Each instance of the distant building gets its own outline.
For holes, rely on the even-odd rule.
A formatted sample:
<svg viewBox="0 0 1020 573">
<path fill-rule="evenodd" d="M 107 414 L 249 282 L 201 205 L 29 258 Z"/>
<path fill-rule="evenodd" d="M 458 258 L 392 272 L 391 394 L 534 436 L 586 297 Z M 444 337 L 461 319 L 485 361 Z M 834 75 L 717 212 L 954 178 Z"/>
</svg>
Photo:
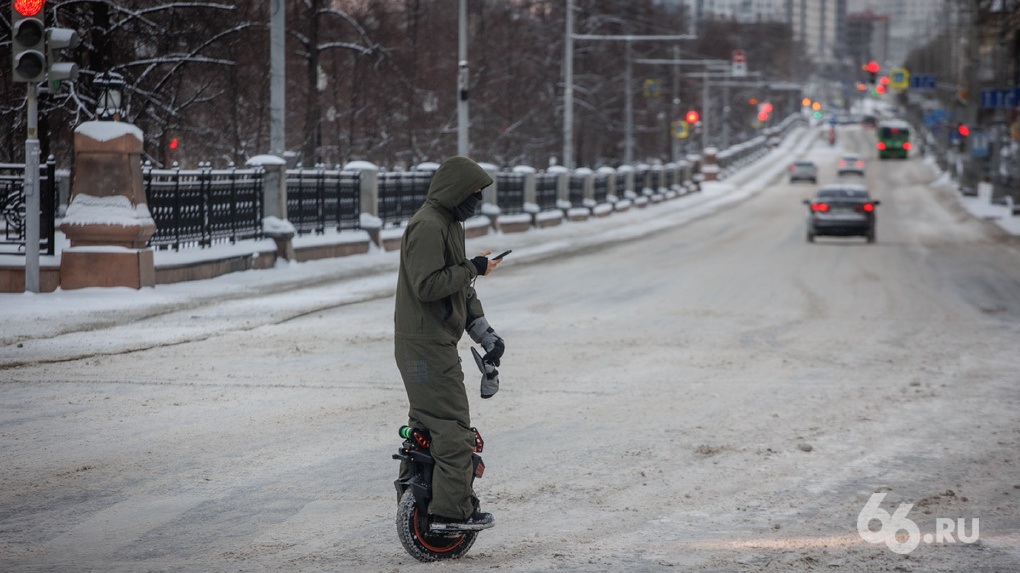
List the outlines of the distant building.
<svg viewBox="0 0 1020 573">
<path fill-rule="evenodd" d="M 888 16 L 889 38 L 884 62 L 895 66 L 903 62 L 912 44 L 917 44 L 918 39 L 927 39 L 930 28 L 939 28 L 940 24 L 938 20 L 947 3 L 943 0 L 898 0 L 893 2 L 886 0 L 850 0 L 850 12 L 861 13 L 868 12 Z"/>
<path fill-rule="evenodd" d="M 709 19 L 720 20 L 731 20 L 743 23 L 750 23 L 762 21 L 787 21 L 786 12 L 786 5 L 789 0 L 659 0 L 664 4 L 674 4 L 683 6 L 685 12 L 692 15 L 695 20 Z"/>
<path fill-rule="evenodd" d="M 853 65 L 858 67 L 871 61 L 875 61 L 883 64 L 889 60 L 889 37 L 890 33 L 889 16 L 866 11 L 847 15 L 847 54 Z"/>
<path fill-rule="evenodd" d="M 831 66 L 847 63 L 847 31 L 846 26 L 847 0 L 787 0 L 787 14 L 794 33 L 795 39 L 805 47 L 808 56 L 817 64 L 824 66 Z"/>
</svg>

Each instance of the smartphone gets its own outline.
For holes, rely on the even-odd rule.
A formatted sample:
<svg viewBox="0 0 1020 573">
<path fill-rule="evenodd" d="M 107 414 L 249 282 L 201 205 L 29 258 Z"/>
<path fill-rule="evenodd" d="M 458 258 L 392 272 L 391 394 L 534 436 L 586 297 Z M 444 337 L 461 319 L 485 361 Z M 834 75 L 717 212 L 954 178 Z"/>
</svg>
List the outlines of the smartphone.
<svg viewBox="0 0 1020 573">
<path fill-rule="evenodd" d="M 492 258 L 495 260 L 499 260 L 504 258 L 504 257 L 512 252 L 512 250 L 508 250 L 504 252 L 495 257 Z"/>
</svg>

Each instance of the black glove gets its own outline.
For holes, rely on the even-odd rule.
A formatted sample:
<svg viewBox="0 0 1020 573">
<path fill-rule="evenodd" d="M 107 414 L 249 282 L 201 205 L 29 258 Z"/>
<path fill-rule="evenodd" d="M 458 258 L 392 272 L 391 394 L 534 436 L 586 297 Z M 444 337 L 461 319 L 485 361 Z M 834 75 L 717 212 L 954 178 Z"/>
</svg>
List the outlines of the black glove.
<svg viewBox="0 0 1020 573">
<path fill-rule="evenodd" d="M 485 275 L 488 269 L 488 258 L 483 256 L 478 256 L 471 259 L 470 261 L 475 267 L 478 272 L 478 275 Z"/>
<path fill-rule="evenodd" d="M 484 317 L 481 317 L 474 320 L 468 327 L 468 332 L 472 339 L 486 350 L 483 360 L 488 362 L 496 366 L 500 366 L 500 359 L 504 353 L 505 349 L 505 345 L 504 340 L 495 333 Z"/>
</svg>

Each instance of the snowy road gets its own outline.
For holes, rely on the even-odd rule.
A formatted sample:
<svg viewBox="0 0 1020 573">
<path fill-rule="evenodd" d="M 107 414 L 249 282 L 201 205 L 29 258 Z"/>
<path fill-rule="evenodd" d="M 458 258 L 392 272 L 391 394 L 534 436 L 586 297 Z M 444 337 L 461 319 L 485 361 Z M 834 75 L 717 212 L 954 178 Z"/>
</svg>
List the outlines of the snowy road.
<svg viewBox="0 0 1020 573">
<path fill-rule="evenodd" d="M 441 566 L 448 571 L 1016 571 L 1020 566 L 1020 255 L 1016 240 L 965 214 L 948 195 L 930 186 L 934 175 L 921 161 L 870 163 L 867 180 L 880 205 L 877 244 L 855 239 L 804 240 L 803 204 L 813 186 L 786 184 L 778 156 L 755 167 L 769 184 L 744 176 L 744 186 L 718 185 L 702 195 L 563 229 L 473 239 L 468 250 L 514 248 L 506 263 L 476 284 L 490 321 L 507 341 L 499 395 L 482 402 L 469 376 L 473 421 L 485 435 L 487 471 L 476 490 L 497 521 L 463 560 Z M 406 399 L 391 355 L 394 254 L 378 253 L 351 268 L 337 261 L 303 265 L 305 289 L 268 271 L 244 283 L 207 281 L 216 292 L 194 297 L 185 287 L 167 287 L 70 312 L 85 299 L 63 292 L 37 320 L 8 308 L 0 352 L 0 569 L 14 571 L 425 571 L 401 549 L 393 526 L 396 428 L 404 422 Z M 907 557 L 861 540 L 855 523 L 873 492 L 888 492 L 883 509 L 913 502 L 909 516 L 923 533 L 935 532 L 936 518 L 981 520 L 978 543 L 922 543 Z M 823 183 L 834 179 L 836 150 L 807 142 L 805 155 L 819 162 Z M 870 135 L 855 128 L 842 131 L 840 145 L 867 153 Z"/>
</svg>

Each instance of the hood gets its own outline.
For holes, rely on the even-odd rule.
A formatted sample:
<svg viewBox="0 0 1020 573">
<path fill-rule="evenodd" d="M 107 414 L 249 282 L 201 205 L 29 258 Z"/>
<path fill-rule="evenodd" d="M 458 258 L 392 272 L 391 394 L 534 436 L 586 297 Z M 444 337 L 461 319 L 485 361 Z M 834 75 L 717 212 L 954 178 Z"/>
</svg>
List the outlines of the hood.
<svg viewBox="0 0 1020 573">
<path fill-rule="evenodd" d="M 427 201 L 436 203 L 452 212 L 454 208 L 476 191 L 493 183 L 491 178 L 485 170 L 471 159 L 463 156 L 454 156 L 444 161 L 433 176 L 427 196 Z"/>
</svg>

